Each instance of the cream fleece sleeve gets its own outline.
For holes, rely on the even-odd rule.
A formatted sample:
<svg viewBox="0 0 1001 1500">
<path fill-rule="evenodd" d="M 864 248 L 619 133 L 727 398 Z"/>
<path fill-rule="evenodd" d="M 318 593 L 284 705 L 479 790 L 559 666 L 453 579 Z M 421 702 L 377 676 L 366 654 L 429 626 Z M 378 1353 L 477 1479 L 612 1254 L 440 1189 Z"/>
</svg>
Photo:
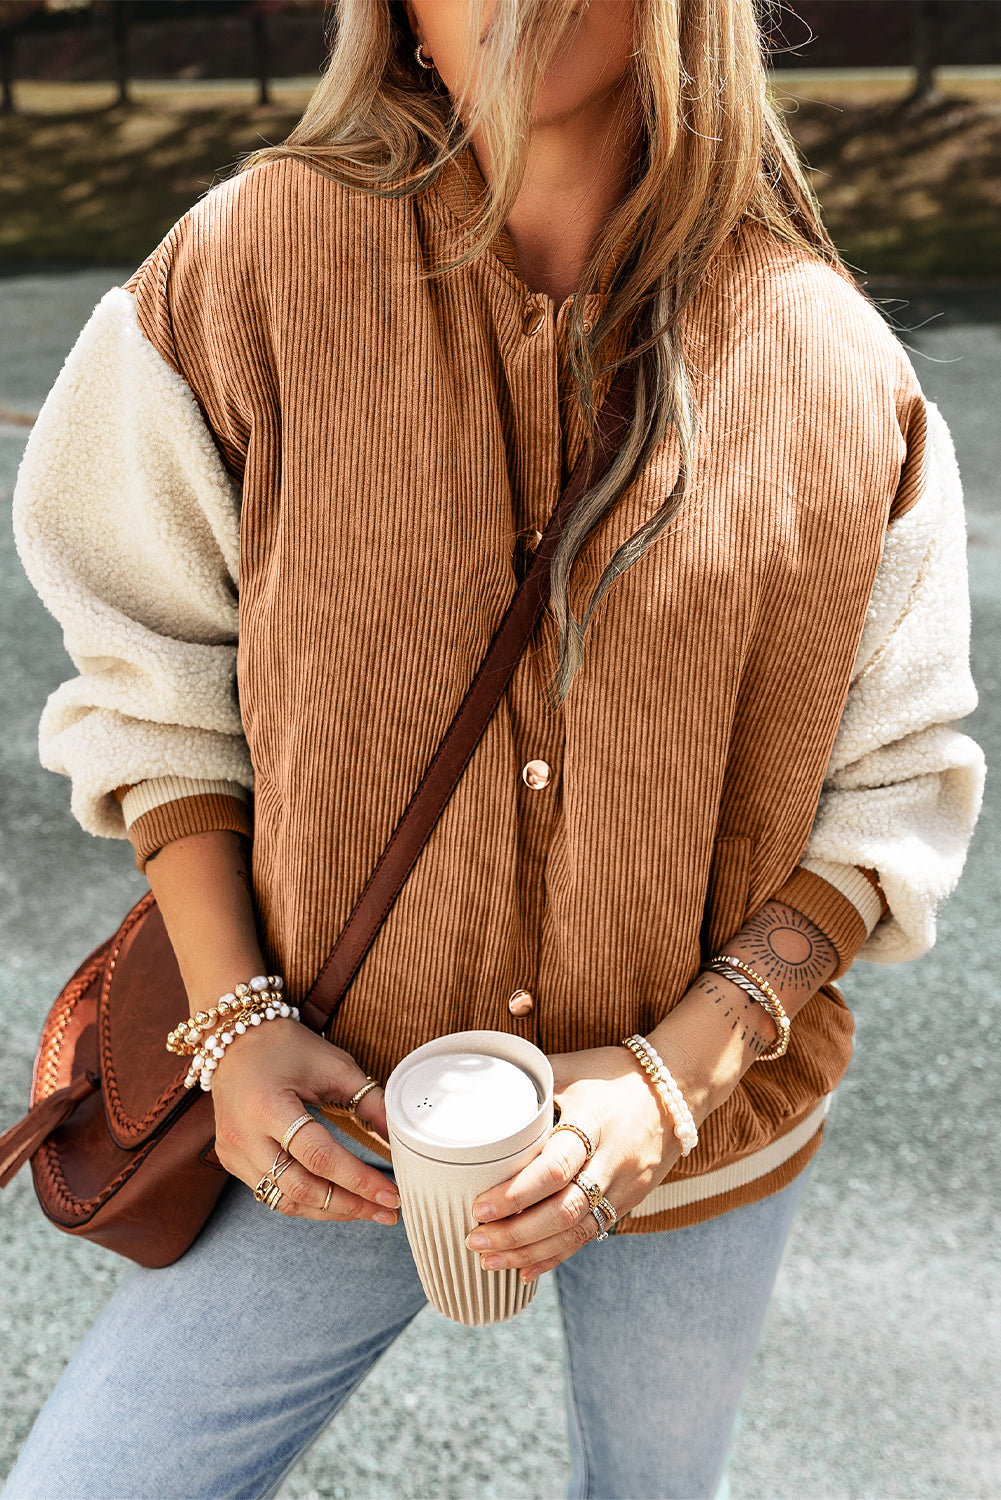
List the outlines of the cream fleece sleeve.
<svg viewBox="0 0 1001 1500">
<path fill-rule="evenodd" d="M 29 437 L 14 489 L 14 536 L 24 568 L 46 606 L 63 626 L 65 644 L 78 673 L 49 696 L 39 727 L 42 765 L 72 778 L 72 811 L 83 827 L 96 835 L 125 836 L 125 816 L 110 792 L 122 784 L 144 783 L 133 814 L 142 817 L 170 798 L 197 798 L 201 792 L 217 803 L 246 804 L 253 779 L 236 697 L 240 491 L 224 466 L 192 391 L 139 330 L 134 295 L 115 286 L 98 303 L 67 357 Z"/>
<path fill-rule="evenodd" d="M 915 504 L 889 526 L 845 705 L 801 869 L 821 877 L 858 904 L 868 933 L 856 955 L 872 962 L 889 963 L 921 957 L 935 942 L 936 910 L 958 882 L 982 802 L 986 765 L 980 747 L 951 723 L 976 708 L 977 695 L 969 667 L 970 611 L 962 488 L 950 432 L 937 406 L 927 403 L 928 441 L 924 489 Z M 891 914 L 876 922 L 870 897 L 858 886 L 860 864 L 877 871 Z"/>
</svg>

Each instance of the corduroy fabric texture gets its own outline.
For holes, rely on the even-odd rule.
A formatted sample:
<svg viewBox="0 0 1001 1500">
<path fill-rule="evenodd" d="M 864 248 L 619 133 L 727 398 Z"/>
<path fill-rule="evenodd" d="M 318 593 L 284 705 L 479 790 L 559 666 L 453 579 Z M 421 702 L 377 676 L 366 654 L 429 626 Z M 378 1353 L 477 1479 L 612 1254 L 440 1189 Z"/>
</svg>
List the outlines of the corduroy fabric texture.
<svg viewBox="0 0 1001 1500">
<path fill-rule="evenodd" d="M 587 637 L 584 663 L 561 713 L 548 707 L 543 685 L 556 668 L 556 626 L 550 611 L 349 994 L 332 1036 L 379 1079 L 410 1049 L 446 1031 L 483 1027 L 517 1031 L 551 1053 L 609 1043 L 652 1028 L 689 987 L 701 963 L 771 896 L 788 899 L 833 937 L 843 973 L 866 933 L 856 908 L 821 878 L 798 871 L 839 721 L 887 526 L 919 498 L 924 470 L 924 399 L 902 349 L 861 295 L 832 269 L 749 223 L 721 254 L 685 323 L 685 346 L 703 430 L 690 500 L 667 534 L 606 594 Z M 313 980 L 458 704 L 514 588 L 525 545 L 545 524 L 584 440 L 565 361 L 569 310 L 526 288 L 503 234 L 490 252 L 446 280 L 421 282 L 419 267 L 458 248 L 468 170 L 455 168 L 416 200 L 377 201 L 292 160 L 263 165 L 214 189 L 186 214 L 129 281 L 144 334 L 193 391 L 229 472 L 242 489 L 238 701 L 254 768 L 254 886 L 266 952 L 298 999 Z M 751 1069 L 668 1180 L 726 1167 L 792 1130 L 840 1080 L 850 1056 L 852 1021 L 837 988 L 827 984 L 797 1018 L 786 1057 Z M 571 601 L 579 616 L 612 550 L 656 510 L 678 475 L 674 433 L 591 538 L 573 574 Z M 627 1223 L 626 1231 L 676 1227 L 779 1189 L 793 1170 L 789 1165 L 720 1199 Z M 145 814 L 132 838 L 164 840 L 207 824 L 191 797 Z M 521 773 L 531 759 L 549 766 L 547 785 L 532 790 Z M 506 1003 L 515 989 L 532 993 L 532 1012 L 516 1019 Z"/>
</svg>

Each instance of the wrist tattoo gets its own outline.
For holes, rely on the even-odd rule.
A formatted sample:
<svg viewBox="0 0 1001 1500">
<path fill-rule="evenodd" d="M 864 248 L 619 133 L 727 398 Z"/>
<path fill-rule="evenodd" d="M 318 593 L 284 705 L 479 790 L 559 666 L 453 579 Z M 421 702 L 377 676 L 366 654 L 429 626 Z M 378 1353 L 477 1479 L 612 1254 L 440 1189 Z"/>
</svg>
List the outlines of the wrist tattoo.
<svg viewBox="0 0 1001 1500">
<path fill-rule="evenodd" d="M 758 1007 L 740 990 L 706 971 L 701 977 L 701 986 L 704 992 L 719 1006 L 724 1017 L 732 1020 L 731 1031 L 737 1031 L 740 1027 L 740 1039 L 746 1043 L 748 1050 L 756 1056 L 768 1050 L 775 1045 L 775 1040 L 763 1037 L 756 1024 Z"/>
<path fill-rule="evenodd" d="M 764 908 L 740 933 L 740 943 L 748 961 L 758 967 L 766 978 L 778 988 L 815 991 L 835 969 L 837 956 L 831 943 L 807 917 L 791 908 L 772 905 Z"/>
</svg>

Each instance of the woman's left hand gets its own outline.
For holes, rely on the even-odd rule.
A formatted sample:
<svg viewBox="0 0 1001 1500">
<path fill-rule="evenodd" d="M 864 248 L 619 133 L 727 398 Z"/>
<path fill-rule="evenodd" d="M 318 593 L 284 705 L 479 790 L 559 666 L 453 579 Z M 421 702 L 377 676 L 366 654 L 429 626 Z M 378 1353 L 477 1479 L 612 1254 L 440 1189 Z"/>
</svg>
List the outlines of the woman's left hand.
<svg viewBox="0 0 1001 1500">
<path fill-rule="evenodd" d="M 658 1097 L 629 1051 L 622 1046 L 591 1049 L 551 1057 L 562 1121 L 579 1126 L 596 1149 L 588 1161 L 584 1142 L 571 1130 L 561 1129 L 550 1136 L 539 1155 L 515 1177 L 482 1195 L 473 1206 L 478 1225 L 467 1238 L 467 1246 L 480 1254 L 484 1269 L 519 1268 L 526 1283 L 563 1262 L 600 1232 L 586 1193 L 573 1179 L 576 1173 L 598 1186 L 621 1218 L 661 1182 L 680 1157 L 680 1146 Z"/>
</svg>

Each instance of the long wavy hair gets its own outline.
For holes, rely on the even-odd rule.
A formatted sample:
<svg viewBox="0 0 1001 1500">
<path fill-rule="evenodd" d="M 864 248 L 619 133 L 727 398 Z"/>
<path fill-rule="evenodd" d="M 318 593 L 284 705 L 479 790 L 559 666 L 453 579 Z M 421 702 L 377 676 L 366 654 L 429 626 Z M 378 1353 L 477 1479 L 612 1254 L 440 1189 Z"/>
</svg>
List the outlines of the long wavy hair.
<svg viewBox="0 0 1001 1500">
<path fill-rule="evenodd" d="M 584 633 L 609 585 L 651 546 L 680 511 L 691 481 L 699 429 L 682 348 L 682 320 L 710 265 L 742 221 L 754 219 L 784 241 L 816 254 L 851 279 L 826 231 L 784 120 L 766 92 L 766 39 L 756 0 L 634 0 L 634 81 L 643 125 L 633 180 L 594 244 L 578 285 L 568 329 L 570 367 L 590 441 L 598 386 L 616 362 L 597 358 L 617 331 L 632 330 L 625 357 L 636 361 L 636 404 L 626 439 L 610 472 L 583 497 L 562 535 L 551 565 L 551 602 L 559 632 L 559 664 L 551 689 L 556 704 L 563 703 L 583 656 Z M 424 268 L 425 277 L 444 275 L 479 256 L 505 223 L 523 180 L 535 93 L 572 19 L 573 0 L 492 0 L 468 0 L 470 70 L 454 97 L 415 57 L 415 41 L 402 0 L 333 0 L 328 13 L 328 55 L 321 79 L 302 117 L 283 142 L 253 151 L 239 161 L 237 173 L 274 158 L 294 156 L 345 185 L 374 195 L 399 198 L 423 191 L 480 129 L 491 174 L 479 217 L 470 225 L 468 246 L 446 264 Z M 570 572 L 588 537 L 645 466 L 674 423 L 681 459 L 677 483 L 655 513 L 612 554 L 579 621 L 571 612 Z M 583 325 L 583 298 L 598 289 L 602 267 L 624 241 L 601 315 L 589 329 Z"/>
</svg>

